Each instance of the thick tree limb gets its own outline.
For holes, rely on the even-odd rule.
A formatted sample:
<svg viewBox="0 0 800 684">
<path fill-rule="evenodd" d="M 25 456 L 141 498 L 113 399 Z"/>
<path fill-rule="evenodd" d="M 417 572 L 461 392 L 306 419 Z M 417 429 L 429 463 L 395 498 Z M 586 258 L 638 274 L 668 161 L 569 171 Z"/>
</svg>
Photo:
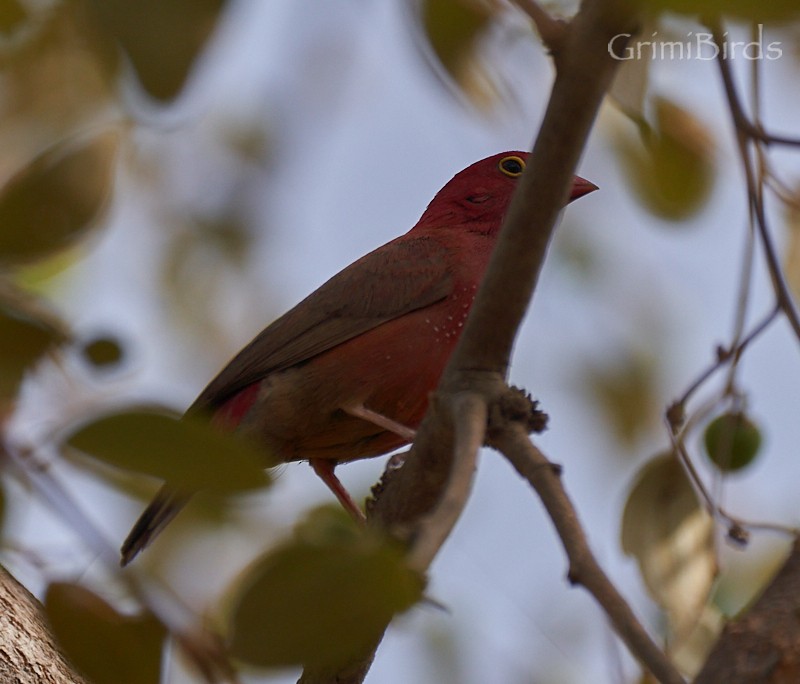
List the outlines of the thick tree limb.
<svg viewBox="0 0 800 684">
<path fill-rule="evenodd" d="M 87 684 L 83 677 L 73 670 L 71 666 L 59 650 L 50 632 L 38 601 L 4 569 L 0 566 L 0 682 L 13 682 L 17 684 Z"/>
<path fill-rule="evenodd" d="M 795 541 L 786 562 L 757 601 L 743 615 L 727 625 L 694 684 L 793 684 L 800 681 L 800 541 Z"/>
</svg>

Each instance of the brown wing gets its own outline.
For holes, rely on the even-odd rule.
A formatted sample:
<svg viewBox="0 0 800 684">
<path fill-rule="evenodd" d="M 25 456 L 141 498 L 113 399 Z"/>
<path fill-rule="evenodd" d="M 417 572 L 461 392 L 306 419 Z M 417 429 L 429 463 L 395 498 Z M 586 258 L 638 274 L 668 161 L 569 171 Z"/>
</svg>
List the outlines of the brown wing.
<svg viewBox="0 0 800 684">
<path fill-rule="evenodd" d="M 445 248 L 428 236 L 399 238 L 364 256 L 337 274 L 293 308 L 262 331 L 214 378 L 190 408 L 190 412 L 218 406 L 241 389 L 275 371 L 285 369 L 309 359 L 403 314 L 428 306 L 448 296 L 452 290 L 452 280 Z"/>
</svg>

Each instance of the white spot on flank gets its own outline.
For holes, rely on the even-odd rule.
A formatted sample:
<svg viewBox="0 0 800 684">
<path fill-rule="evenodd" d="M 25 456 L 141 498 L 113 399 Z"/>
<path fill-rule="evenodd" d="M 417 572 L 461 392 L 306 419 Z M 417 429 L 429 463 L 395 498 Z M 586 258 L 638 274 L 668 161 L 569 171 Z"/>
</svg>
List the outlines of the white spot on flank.
<svg viewBox="0 0 800 684">
<path fill-rule="evenodd" d="M 434 332 L 439 332 L 439 328 L 436 326 L 433 327 Z"/>
<path fill-rule="evenodd" d="M 448 315 L 447 318 L 450 322 L 451 321 L 453 320 L 453 316 Z"/>
<path fill-rule="evenodd" d="M 458 322 L 458 324 L 457 324 L 459 328 L 463 327 L 463 322 Z"/>
</svg>

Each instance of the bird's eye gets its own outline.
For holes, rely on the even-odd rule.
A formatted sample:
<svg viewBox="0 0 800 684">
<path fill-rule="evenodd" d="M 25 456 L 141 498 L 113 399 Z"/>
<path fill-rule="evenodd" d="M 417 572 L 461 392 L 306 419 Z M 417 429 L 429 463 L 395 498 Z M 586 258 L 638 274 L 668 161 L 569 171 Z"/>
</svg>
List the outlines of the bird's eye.
<svg viewBox="0 0 800 684">
<path fill-rule="evenodd" d="M 503 158 L 498 165 L 501 172 L 505 175 L 512 178 L 520 176 L 523 172 L 525 168 L 525 162 L 519 156 L 509 156 Z"/>
</svg>

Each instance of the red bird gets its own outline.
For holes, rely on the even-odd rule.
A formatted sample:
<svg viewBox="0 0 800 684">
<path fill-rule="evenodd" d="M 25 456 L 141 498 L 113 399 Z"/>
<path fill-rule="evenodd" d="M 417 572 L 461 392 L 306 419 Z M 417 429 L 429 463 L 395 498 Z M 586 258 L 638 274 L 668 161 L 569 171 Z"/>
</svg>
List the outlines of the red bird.
<svg viewBox="0 0 800 684">
<path fill-rule="evenodd" d="M 519 177 L 523 173 L 528 153 L 506 152 L 483 159 L 462 170 L 439 191 L 415 226 L 406 234 L 382 246 L 351 264 L 258 334 L 208 385 L 188 410 L 186 415 L 207 414 L 220 428 L 238 431 L 262 443 L 274 462 L 307 460 L 350 512 L 364 517 L 334 474 L 337 463 L 381 455 L 411 442 L 428 406 L 428 394 L 434 390 L 461 333 Z M 190 495 L 164 486 L 141 516 L 122 546 L 122 565 L 129 563 L 179 511 Z M 570 201 L 597 189 L 594 184 L 575 176 Z"/>
</svg>

